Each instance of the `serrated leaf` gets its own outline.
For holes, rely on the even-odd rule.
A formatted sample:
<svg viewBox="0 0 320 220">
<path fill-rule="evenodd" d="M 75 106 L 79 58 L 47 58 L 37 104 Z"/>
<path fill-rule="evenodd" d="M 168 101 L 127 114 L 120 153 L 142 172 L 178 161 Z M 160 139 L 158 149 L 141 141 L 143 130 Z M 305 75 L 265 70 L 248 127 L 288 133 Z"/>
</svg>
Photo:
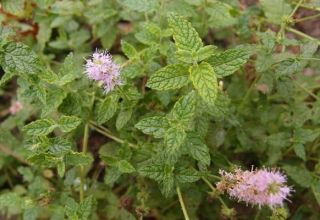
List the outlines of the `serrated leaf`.
<svg viewBox="0 0 320 220">
<path fill-rule="evenodd" d="M 16 1 L 8 0 L 3 0 L 1 3 L 2 6 L 4 11 L 8 13 L 19 17 L 22 16 L 23 16 L 24 12 L 25 2 L 25 0 L 14 0 Z"/>
<path fill-rule="evenodd" d="M 153 89 L 160 90 L 178 89 L 188 84 L 189 79 L 188 78 L 188 68 L 181 64 L 172 64 L 174 65 L 169 65 L 159 70 L 150 77 L 147 84 L 148 87 Z"/>
<path fill-rule="evenodd" d="M 95 197 L 94 199 L 93 195 L 89 195 L 91 196 L 86 197 L 83 202 L 81 202 L 79 206 L 77 211 L 79 216 L 81 220 L 85 220 L 89 219 L 90 216 L 93 210 L 95 203 Z"/>
<path fill-rule="evenodd" d="M 23 130 L 25 131 L 27 135 L 37 136 L 46 135 L 52 132 L 57 126 L 53 120 L 47 119 L 42 119 L 29 123 L 28 125 L 24 126 Z"/>
<path fill-rule="evenodd" d="M 2 65 L 5 70 L 6 71 L 15 72 L 21 74 L 34 74 L 40 71 L 40 63 L 38 58 L 36 54 L 27 46 L 21 43 L 10 42 L 3 46 L 3 49 L 4 57 Z"/>
<path fill-rule="evenodd" d="M 291 9 L 290 5 L 285 2 L 285 0 L 261 0 L 260 2 L 262 6 L 264 12 L 267 18 L 272 22 L 276 24 L 281 24 L 283 16 L 285 15 L 289 15 L 290 14 L 292 9 Z M 277 7 L 274 6 L 276 5 Z"/>
<path fill-rule="evenodd" d="M 285 170 L 289 177 L 290 177 L 297 183 L 301 186 L 307 188 L 309 188 L 311 185 L 314 179 L 310 171 L 308 170 L 304 167 L 292 166 L 287 165 L 282 168 Z"/>
<path fill-rule="evenodd" d="M 131 173 L 136 171 L 135 168 L 127 161 L 125 160 L 121 160 L 116 163 L 116 167 L 118 168 L 120 172 L 125 173 Z"/>
<path fill-rule="evenodd" d="M 28 161 L 33 164 L 37 166 L 43 167 L 47 167 L 47 168 L 51 167 L 55 167 L 57 162 L 61 160 L 60 159 L 53 155 L 48 153 L 38 153 L 40 154 L 35 154 L 28 158 Z"/>
<path fill-rule="evenodd" d="M 129 44 L 128 42 L 122 41 L 121 42 L 121 48 L 124 53 L 129 59 L 133 59 L 133 58 L 137 57 L 138 53 L 136 49 L 135 49 L 133 45 Z"/>
<path fill-rule="evenodd" d="M 168 129 L 166 133 L 164 138 L 164 142 L 166 146 L 166 153 L 167 153 L 169 157 L 169 161 L 174 161 L 177 159 L 181 152 L 181 147 L 184 142 L 186 137 L 186 133 L 182 128 L 178 127 L 173 127 L 169 129 Z"/>
<path fill-rule="evenodd" d="M 112 95 L 107 97 L 103 100 L 103 101 L 99 103 L 96 109 L 96 116 L 95 114 L 96 119 L 99 124 L 102 124 L 109 120 L 109 119 L 113 117 L 117 110 L 118 106 L 118 98 L 116 95 Z"/>
<path fill-rule="evenodd" d="M 170 120 L 177 124 L 179 124 L 186 128 L 188 127 L 193 118 L 195 113 L 196 103 L 196 95 L 194 91 L 191 92 L 185 96 L 181 97 L 175 104 L 173 108 L 167 117 Z"/>
<path fill-rule="evenodd" d="M 216 47 L 212 45 L 209 45 L 205 46 L 201 48 L 197 51 L 197 60 L 198 62 L 203 60 L 207 59 L 212 56 L 215 52 Z"/>
<path fill-rule="evenodd" d="M 53 82 L 59 86 L 62 86 L 67 84 L 80 77 L 79 71 L 81 71 L 77 66 L 74 61 L 74 58 L 73 53 L 70 53 L 65 59 L 59 71 L 59 77 Z"/>
<path fill-rule="evenodd" d="M 169 123 L 166 117 L 160 116 L 154 116 L 152 117 L 148 117 L 141 120 L 135 125 L 136 128 L 140 130 L 144 133 L 149 135 L 153 135 L 155 138 L 159 138 L 163 137 L 167 129 L 169 129 Z"/>
<path fill-rule="evenodd" d="M 69 140 L 59 137 L 54 138 L 50 139 L 49 147 L 48 152 L 56 156 L 60 156 L 64 155 L 69 152 L 70 152 L 72 148 L 72 144 Z"/>
<path fill-rule="evenodd" d="M 174 167 L 170 165 L 164 163 L 164 158 L 158 158 L 155 160 L 151 160 L 146 163 L 140 165 L 139 172 L 142 176 L 145 176 L 155 180 L 159 183 L 161 191 L 165 196 L 167 196 L 172 193 L 172 192 L 174 185 L 174 177 L 173 175 Z"/>
<path fill-rule="evenodd" d="M 243 49 L 240 49 L 236 48 L 234 49 L 230 49 L 220 53 L 216 54 L 213 55 L 208 61 L 213 67 L 218 78 L 222 78 L 224 77 L 232 74 L 239 69 L 240 69 L 240 67 L 246 63 L 250 56 L 249 52 Z"/>
<path fill-rule="evenodd" d="M 197 61 L 197 57 L 195 56 L 195 52 L 191 52 L 193 51 L 179 49 L 179 50 L 176 51 L 175 55 L 178 60 L 188 64 L 192 64 L 196 62 Z"/>
<path fill-rule="evenodd" d="M 66 133 L 71 131 L 77 128 L 81 123 L 81 119 L 75 116 L 62 116 L 59 120 L 58 125 L 61 130 L 62 131 Z"/>
<path fill-rule="evenodd" d="M 175 171 L 175 178 L 177 182 L 182 184 L 185 183 L 190 183 L 198 181 L 200 177 L 198 171 L 191 167 L 177 167 Z"/>
<path fill-rule="evenodd" d="M 65 91 L 59 88 L 50 88 L 52 89 L 48 90 L 45 98 L 46 99 L 46 103 L 42 109 L 42 113 L 41 116 L 44 117 L 48 116 L 49 115 L 53 112 L 57 110 L 58 108 L 62 103 L 65 98 L 66 98 L 67 94 Z"/>
<path fill-rule="evenodd" d="M 305 149 L 303 144 L 297 143 L 293 145 L 293 148 L 296 155 L 305 161 L 306 159 L 306 154 Z"/>
<path fill-rule="evenodd" d="M 188 133 L 187 136 L 185 143 L 185 147 L 190 156 L 201 163 L 208 166 L 210 165 L 210 155 L 209 150 L 207 146 L 203 141 L 200 136 L 196 133 L 192 132 L 193 133 Z"/>
<path fill-rule="evenodd" d="M 192 81 L 194 86 L 199 94 L 205 102 L 206 102 L 210 105 L 214 105 L 217 95 L 218 91 L 218 87 L 217 78 L 215 73 L 214 70 L 211 65 L 205 62 L 203 62 L 199 65 L 195 66 L 193 66 L 190 71 L 191 72 L 190 77 Z"/>
<path fill-rule="evenodd" d="M 121 110 L 118 115 L 116 121 L 116 126 L 117 130 L 121 130 L 128 122 L 131 118 L 133 111 L 134 110 L 130 108 L 130 109 Z"/>
<path fill-rule="evenodd" d="M 177 15 L 170 15 L 168 19 L 169 25 L 173 30 L 173 37 L 175 41 L 175 43 L 178 49 L 187 50 L 198 51 L 203 45 L 202 41 L 197 32 L 192 26 L 191 23 L 186 20 L 182 17 Z"/>
<path fill-rule="evenodd" d="M 90 165 L 93 161 L 93 159 L 90 155 L 83 153 L 73 152 L 71 152 L 65 155 L 65 161 L 66 165 L 75 166 L 86 166 Z"/>
</svg>

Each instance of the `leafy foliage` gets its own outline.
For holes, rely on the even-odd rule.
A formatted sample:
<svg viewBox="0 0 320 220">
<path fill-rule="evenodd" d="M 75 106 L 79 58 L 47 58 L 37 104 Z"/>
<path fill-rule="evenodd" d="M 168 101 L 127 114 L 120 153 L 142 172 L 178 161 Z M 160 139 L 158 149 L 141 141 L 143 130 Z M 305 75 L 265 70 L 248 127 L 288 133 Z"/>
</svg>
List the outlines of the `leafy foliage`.
<svg viewBox="0 0 320 220">
<path fill-rule="evenodd" d="M 93 1 L 67 0 L 19 0 L 15 1 L 3 0 L 1 4 L 0 37 L 0 217 L 23 219 L 117 219 L 121 220 L 148 219 L 251 219 L 319 219 L 320 191 L 320 139 L 319 120 L 320 116 L 319 85 L 319 40 L 308 35 L 308 31 L 299 25 L 318 16 L 300 18 L 302 9 L 318 10 L 316 1 L 262 0 L 247 6 L 246 1 L 164 0 L 97 0 Z M 215 184 L 220 169 L 231 170 L 238 166 L 247 169 L 266 167 L 278 168 L 288 176 L 288 180 L 294 191 L 289 203 L 282 207 L 257 209 L 240 204 L 218 193 Z M 93 81 L 85 74 L 83 58 L 100 49 L 107 49 L 112 55 L 112 64 L 121 67 L 121 83 L 108 93 L 104 92 L 101 80 Z M 108 69 L 104 69 L 104 77 L 108 77 Z"/>
</svg>

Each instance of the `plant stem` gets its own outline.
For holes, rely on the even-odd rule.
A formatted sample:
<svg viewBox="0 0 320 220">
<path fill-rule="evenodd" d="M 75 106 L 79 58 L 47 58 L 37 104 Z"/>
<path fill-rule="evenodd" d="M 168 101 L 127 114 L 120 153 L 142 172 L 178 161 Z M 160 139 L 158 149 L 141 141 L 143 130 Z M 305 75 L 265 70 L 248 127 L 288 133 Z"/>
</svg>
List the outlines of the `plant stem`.
<svg viewBox="0 0 320 220">
<path fill-rule="evenodd" d="M 14 152 L 10 149 L 0 144 L 0 151 L 7 155 L 12 157 L 16 159 L 17 160 L 22 163 L 30 166 L 31 164 L 26 160 L 19 155 Z"/>
<path fill-rule="evenodd" d="M 289 31 L 296 34 L 296 35 L 300 35 L 298 36 L 305 38 L 309 40 L 316 41 L 320 46 L 320 41 L 306 34 L 304 34 L 304 33 L 292 28 L 288 27 L 284 28 L 288 31 Z"/>
<path fill-rule="evenodd" d="M 290 15 L 290 18 L 292 18 L 295 13 L 301 5 L 304 0 L 300 0 L 293 10 Z"/>
<path fill-rule="evenodd" d="M 259 219 L 261 210 L 259 208 L 258 210 L 254 219 L 254 220 L 258 220 Z"/>
<path fill-rule="evenodd" d="M 176 189 L 178 196 L 181 207 L 182 210 L 184 215 L 185 220 L 190 220 L 190 219 L 187 212 L 182 196 L 179 186 L 178 185 Z"/>
<path fill-rule="evenodd" d="M 216 190 L 210 182 L 210 181 L 205 178 L 206 177 L 201 177 L 201 178 L 208 186 L 212 191 L 216 191 Z"/>
<path fill-rule="evenodd" d="M 214 192 L 216 191 L 216 188 L 211 184 L 209 180 L 204 177 L 201 177 L 203 181 L 207 184 L 210 189 Z M 224 207 L 228 207 L 227 206 L 223 200 L 220 196 L 217 197 L 218 199 Z"/>
<path fill-rule="evenodd" d="M 80 202 L 83 202 L 84 200 L 84 195 L 85 177 L 85 173 L 84 166 L 81 166 L 80 169 L 80 198 Z M 85 153 L 87 152 L 88 145 L 89 133 L 89 124 L 86 124 L 85 127 L 84 132 L 83 143 L 82 152 Z"/>
<path fill-rule="evenodd" d="M 121 144 L 127 143 L 128 145 L 129 146 L 133 148 L 137 148 L 138 146 L 132 143 L 126 142 L 126 141 L 115 136 L 106 128 L 105 128 L 102 126 L 96 125 L 93 123 L 91 123 L 91 128 L 92 128 L 103 135 L 104 135 L 109 138 Z"/>
<path fill-rule="evenodd" d="M 296 85 L 311 96 L 317 100 L 319 100 L 319 97 L 312 92 L 310 91 L 306 88 L 298 83 L 299 82 L 293 81 L 295 85 Z"/>
<path fill-rule="evenodd" d="M 320 61 L 320 58 L 306 57 L 298 57 L 298 59 L 303 60 L 309 60 L 316 61 Z"/>
<path fill-rule="evenodd" d="M 295 23 L 304 22 L 304 21 L 316 18 L 320 16 L 320 12 L 319 14 L 312 15 L 310 16 L 304 17 L 300 19 L 297 19 L 294 21 Z"/>
</svg>

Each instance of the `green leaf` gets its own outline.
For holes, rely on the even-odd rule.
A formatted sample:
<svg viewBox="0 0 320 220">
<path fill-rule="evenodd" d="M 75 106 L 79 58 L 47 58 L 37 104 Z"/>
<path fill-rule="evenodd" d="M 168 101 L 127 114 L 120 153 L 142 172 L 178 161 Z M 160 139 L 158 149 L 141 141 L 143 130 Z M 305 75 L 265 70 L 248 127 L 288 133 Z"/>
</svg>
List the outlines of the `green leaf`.
<svg viewBox="0 0 320 220">
<path fill-rule="evenodd" d="M 119 3 L 124 6 L 130 8 L 128 9 L 140 12 L 151 12 L 156 10 L 158 6 L 159 3 L 158 0 L 138 0 L 140 1 L 132 0 L 119 0 Z"/>
<path fill-rule="evenodd" d="M 197 60 L 197 58 L 195 52 L 192 51 L 179 49 L 175 54 L 177 59 L 183 62 L 188 64 L 192 64 L 196 62 Z"/>
<path fill-rule="evenodd" d="M 155 138 L 159 138 L 163 137 L 167 129 L 169 129 L 169 123 L 166 117 L 160 116 L 154 116 L 152 117 L 148 117 L 141 120 L 135 125 L 136 128 L 140 130 L 144 133 L 149 135 L 153 135 Z"/>
<path fill-rule="evenodd" d="M 116 122 L 116 126 L 117 130 L 121 130 L 128 122 L 131 118 L 133 111 L 133 109 L 131 108 L 129 109 L 124 109 L 120 111 L 117 117 Z"/>
<path fill-rule="evenodd" d="M 5 70 L 6 71 L 15 72 L 21 74 L 34 74 L 39 72 L 40 70 L 40 63 L 38 58 L 36 54 L 27 46 L 21 43 L 10 42 L 3 46 L 3 50 L 4 56 L 3 63 L 1 64 Z"/>
<path fill-rule="evenodd" d="M 5 72 L 3 76 L 1 77 L 0 82 L 0 88 L 4 85 L 15 76 L 15 74 L 11 72 Z"/>
<path fill-rule="evenodd" d="M 56 156 L 61 156 L 66 154 L 70 152 L 72 148 L 72 143 L 68 140 L 61 137 L 58 137 L 50 139 L 49 147 L 48 152 Z"/>
<path fill-rule="evenodd" d="M 218 78 L 222 78 L 229 75 L 233 74 L 236 71 L 243 65 L 246 63 L 250 56 L 250 53 L 244 49 L 234 48 L 236 49 L 230 49 L 220 53 L 216 54 L 213 55 L 208 61 L 213 67 Z"/>
<path fill-rule="evenodd" d="M 210 57 L 215 53 L 216 47 L 212 45 L 208 45 L 206 46 L 205 46 L 201 48 L 197 51 L 197 60 L 198 62 L 209 58 Z"/>
<path fill-rule="evenodd" d="M 71 152 L 65 155 L 65 161 L 66 165 L 73 166 L 89 166 L 93 162 L 93 158 L 89 155 L 84 153 L 72 152 Z"/>
<path fill-rule="evenodd" d="M 309 188 L 311 185 L 314 179 L 311 172 L 304 167 L 292 166 L 287 165 L 282 168 L 285 170 L 289 177 L 290 177 L 297 183 L 301 186 L 307 188 Z"/>
<path fill-rule="evenodd" d="M 210 27 L 217 28 L 223 28 L 228 27 L 234 25 L 238 22 L 238 18 L 234 17 L 232 13 L 232 11 L 234 11 L 232 7 L 224 2 L 215 1 L 205 7 L 205 12 L 203 13 L 207 13 L 209 16 L 209 20 L 208 18 L 207 23 Z"/>
<path fill-rule="evenodd" d="M 59 78 L 58 76 L 55 82 L 58 86 L 63 86 L 73 81 L 81 76 L 79 73 L 82 70 L 80 69 L 79 69 L 74 61 L 74 58 L 73 53 L 70 53 L 65 59 L 59 71 Z"/>
<path fill-rule="evenodd" d="M 166 147 L 166 153 L 167 153 L 169 157 L 169 161 L 174 161 L 177 159 L 181 152 L 181 147 L 184 142 L 186 137 L 186 133 L 182 128 L 178 127 L 173 127 L 169 129 L 168 129 L 165 135 L 164 140 Z"/>
<path fill-rule="evenodd" d="M 58 125 L 61 130 L 62 131 L 66 133 L 71 131 L 78 127 L 81 123 L 81 119 L 75 116 L 62 116 L 59 121 L 58 124 Z"/>
<path fill-rule="evenodd" d="M 136 171 L 135 168 L 127 161 L 125 160 L 121 160 L 116 163 L 116 167 L 118 168 L 120 172 L 125 173 L 131 173 Z"/>
<path fill-rule="evenodd" d="M 122 50 L 126 56 L 130 59 L 132 59 L 138 56 L 138 52 L 137 51 L 134 47 L 134 46 L 124 41 L 121 41 L 121 46 Z"/>
<path fill-rule="evenodd" d="M 293 145 L 293 148 L 296 155 L 305 161 L 306 159 L 306 154 L 305 149 L 303 144 L 297 143 Z"/>
<path fill-rule="evenodd" d="M 186 146 L 187 151 L 191 157 L 203 164 L 209 166 L 210 164 L 210 155 L 209 150 L 207 146 L 201 138 L 197 133 L 191 132 L 193 133 L 188 133 L 187 136 L 185 143 L 185 148 Z"/>
<path fill-rule="evenodd" d="M 37 166 L 49 168 L 51 167 L 55 167 L 56 165 L 61 159 L 51 154 L 47 153 L 37 153 L 39 154 L 35 154 L 28 158 L 28 161 L 33 164 Z"/>
<path fill-rule="evenodd" d="M 177 167 L 175 171 L 175 178 L 177 182 L 182 184 L 185 183 L 190 183 L 198 181 L 200 177 L 198 171 L 191 167 Z"/>
<path fill-rule="evenodd" d="M 53 120 L 49 119 L 41 119 L 32 122 L 25 126 L 24 126 L 23 130 L 25 131 L 27 135 L 37 136 L 46 135 L 52 132 L 57 126 Z"/>
<path fill-rule="evenodd" d="M 190 77 L 192 81 L 194 86 L 198 92 L 202 99 L 210 105 L 214 105 L 217 96 L 218 90 L 218 85 L 216 75 L 213 68 L 212 69 L 211 65 L 203 61 L 200 65 L 194 66 L 191 69 L 191 73 Z"/>
<path fill-rule="evenodd" d="M 16 1 L 8 0 L 3 0 L 1 3 L 4 11 L 8 13 L 19 17 L 22 16 L 23 16 L 24 12 L 25 2 L 25 0 L 14 0 Z"/>
<path fill-rule="evenodd" d="M 174 185 L 174 177 L 173 175 L 174 167 L 170 165 L 164 163 L 165 159 L 165 158 L 161 157 L 161 156 L 156 159 L 151 160 L 146 163 L 141 164 L 139 169 L 139 173 L 143 176 L 145 176 L 155 180 L 159 183 L 161 191 L 166 197 L 170 195 L 172 193 Z"/>
<path fill-rule="evenodd" d="M 260 2 L 262 6 L 264 12 L 267 18 L 272 22 L 276 24 L 281 24 L 283 16 L 285 15 L 289 15 L 290 14 L 292 9 L 291 9 L 290 5 L 285 2 L 285 0 L 261 0 Z"/>
<path fill-rule="evenodd" d="M 172 64 L 174 65 L 169 65 L 159 70 L 150 77 L 147 84 L 148 87 L 153 89 L 160 90 L 178 89 L 188 84 L 188 68 L 181 64 Z"/>
<path fill-rule="evenodd" d="M 220 119 L 227 116 L 230 111 L 230 100 L 228 96 L 223 92 L 219 90 L 218 93 L 217 97 L 215 101 L 214 105 L 210 105 L 206 103 L 202 102 L 202 107 L 206 109 L 204 110 L 209 114 L 216 118 Z"/>
<path fill-rule="evenodd" d="M 175 104 L 173 108 L 169 114 L 168 115 L 168 119 L 172 121 L 172 123 L 181 125 L 185 128 L 189 128 L 188 127 L 193 118 L 195 113 L 196 103 L 196 95 L 194 91 L 191 92 L 185 96 L 181 97 Z"/>
<path fill-rule="evenodd" d="M 319 206 L 320 204 L 320 180 L 316 181 L 315 180 L 313 184 L 312 185 L 312 190 L 317 202 L 318 202 Z"/>
<path fill-rule="evenodd" d="M 96 119 L 99 124 L 102 124 L 109 120 L 109 119 L 113 117 L 117 110 L 118 106 L 118 96 L 116 95 L 112 95 L 107 97 L 103 100 L 103 101 L 99 103 L 96 109 L 96 116 L 95 114 Z"/>
<path fill-rule="evenodd" d="M 58 107 L 62 104 L 63 100 L 66 98 L 67 94 L 65 91 L 59 88 L 51 88 L 47 93 L 45 98 L 46 103 L 42 109 L 42 113 L 41 115 L 42 117 L 46 117 L 50 115 L 52 112 L 57 111 Z"/>
<path fill-rule="evenodd" d="M 91 219 L 89 218 L 92 212 L 96 202 L 95 197 L 94 199 L 93 195 L 89 195 L 91 196 L 86 197 L 84 201 L 80 203 L 80 204 L 78 208 L 78 216 L 79 216 L 81 220 L 84 220 Z"/>
<path fill-rule="evenodd" d="M 198 51 L 203 45 L 202 41 L 197 32 L 192 26 L 191 23 L 186 20 L 182 17 L 177 15 L 170 15 L 168 19 L 169 25 L 173 30 L 173 37 L 175 41 L 175 43 L 178 49 L 187 50 Z"/>
</svg>

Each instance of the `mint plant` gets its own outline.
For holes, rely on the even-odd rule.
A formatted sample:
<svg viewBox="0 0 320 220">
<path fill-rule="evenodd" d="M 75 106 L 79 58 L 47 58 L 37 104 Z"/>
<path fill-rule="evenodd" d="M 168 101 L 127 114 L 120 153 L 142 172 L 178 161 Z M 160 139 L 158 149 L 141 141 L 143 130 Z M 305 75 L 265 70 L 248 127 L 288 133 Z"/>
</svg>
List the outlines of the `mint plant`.
<svg viewBox="0 0 320 220">
<path fill-rule="evenodd" d="M 319 126 L 319 40 L 302 29 L 297 24 L 318 19 L 318 1 L 263 0 L 250 6 L 243 1 L 186 0 L 169 1 L 165 0 L 114 0 L 82 1 L 2 0 L 0 11 L 0 100 L 0 218 L 33 219 L 195 219 L 274 219 L 319 218 L 320 193 Z M 298 18 L 304 9 L 315 14 Z"/>
</svg>

